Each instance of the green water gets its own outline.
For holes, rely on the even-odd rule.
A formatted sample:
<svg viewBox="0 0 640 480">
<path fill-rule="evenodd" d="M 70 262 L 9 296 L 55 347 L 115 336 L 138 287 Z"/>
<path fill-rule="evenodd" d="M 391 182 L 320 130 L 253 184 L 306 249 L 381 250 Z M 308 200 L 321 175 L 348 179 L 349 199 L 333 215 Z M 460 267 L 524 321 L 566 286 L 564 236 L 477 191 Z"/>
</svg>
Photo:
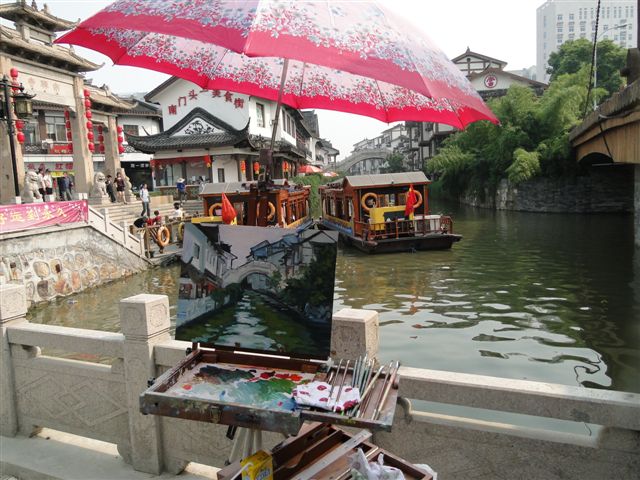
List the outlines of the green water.
<svg viewBox="0 0 640 480">
<path fill-rule="evenodd" d="M 633 246 L 633 217 L 626 215 L 576 215 L 499 212 L 434 204 L 433 211 L 453 214 L 455 232 L 464 235 L 463 240 L 448 251 L 405 253 L 371 256 L 352 250 L 339 250 L 334 310 L 345 307 L 375 309 L 381 314 L 380 348 L 382 360 L 400 359 L 405 365 L 419 367 L 620 390 L 640 392 L 640 252 Z M 118 299 L 141 293 L 168 294 L 175 317 L 178 267 L 150 271 L 88 292 L 59 300 L 30 312 L 31 321 L 114 331 L 119 330 Z"/>
</svg>

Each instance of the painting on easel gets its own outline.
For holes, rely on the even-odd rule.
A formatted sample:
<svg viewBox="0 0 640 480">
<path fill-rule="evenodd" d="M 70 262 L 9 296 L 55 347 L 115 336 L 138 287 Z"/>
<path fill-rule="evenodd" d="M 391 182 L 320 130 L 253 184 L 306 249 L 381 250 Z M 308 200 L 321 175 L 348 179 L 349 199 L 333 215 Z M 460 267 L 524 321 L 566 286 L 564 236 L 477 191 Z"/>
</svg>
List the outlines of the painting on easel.
<svg viewBox="0 0 640 480">
<path fill-rule="evenodd" d="M 220 225 L 199 225 L 186 223 L 184 231 L 182 262 L 176 329 L 176 339 L 248 351 L 274 353 L 305 358 L 325 359 L 329 356 L 337 248 L 337 235 L 333 232 L 314 230 L 293 231 L 289 229 Z"/>
</svg>

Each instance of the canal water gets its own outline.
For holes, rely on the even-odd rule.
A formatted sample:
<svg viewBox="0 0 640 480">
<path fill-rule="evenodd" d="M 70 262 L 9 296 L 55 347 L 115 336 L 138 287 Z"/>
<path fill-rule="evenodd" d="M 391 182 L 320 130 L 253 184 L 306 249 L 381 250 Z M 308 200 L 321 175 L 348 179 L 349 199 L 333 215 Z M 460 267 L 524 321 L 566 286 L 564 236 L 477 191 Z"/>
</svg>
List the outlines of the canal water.
<svg viewBox="0 0 640 480">
<path fill-rule="evenodd" d="M 398 359 L 410 366 L 582 386 L 640 392 L 640 252 L 634 252 L 632 215 L 578 215 L 499 212 L 433 203 L 432 211 L 453 214 L 455 232 L 463 235 L 463 240 L 448 251 L 407 253 L 372 256 L 341 248 L 338 258 L 334 311 L 344 307 L 372 309 L 380 313 L 380 355 L 382 360 Z M 61 299 L 30 311 L 29 318 L 34 322 L 119 331 L 118 299 L 141 293 L 168 294 L 174 318 L 178 287 L 178 266 L 168 268 L 152 270 L 92 291 Z"/>
</svg>

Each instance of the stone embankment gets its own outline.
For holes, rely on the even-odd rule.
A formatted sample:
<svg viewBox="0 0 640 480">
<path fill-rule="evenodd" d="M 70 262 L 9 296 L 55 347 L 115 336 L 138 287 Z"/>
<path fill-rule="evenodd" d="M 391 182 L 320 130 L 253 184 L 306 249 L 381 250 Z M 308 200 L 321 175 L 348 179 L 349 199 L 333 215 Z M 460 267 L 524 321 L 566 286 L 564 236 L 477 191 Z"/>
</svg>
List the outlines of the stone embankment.
<svg viewBox="0 0 640 480">
<path fill-rule="evenodd" d="M 461 199 L 463 203 L 479 207 L 500 210 L 557 213 L 630 213 L 634 211 L 634 180 L 633 167 L 625 166 L 593 167 L 588 175 L 571 178 L 560 178 L 556 179 L 540 178 L 514 186 L 505 180 L 501 181 L 494 195 L 486 192 L 484 196 L 469 194 Z"/>
</svg>

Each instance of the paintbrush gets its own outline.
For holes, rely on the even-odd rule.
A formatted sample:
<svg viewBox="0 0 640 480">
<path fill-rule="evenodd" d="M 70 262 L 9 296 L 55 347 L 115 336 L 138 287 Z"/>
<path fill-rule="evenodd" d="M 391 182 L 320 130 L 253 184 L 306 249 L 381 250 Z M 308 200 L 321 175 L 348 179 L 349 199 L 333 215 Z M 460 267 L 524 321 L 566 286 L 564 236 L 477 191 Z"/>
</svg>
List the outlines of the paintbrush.
<svg viewBox="0 0 640 480">
<path fill-rule="evenodd" d="M 339 400 L 344 386 L 347 374 L 350 361 L 351 360 L 347 360 L 343 377 L 339 387 L 332 411 L 335 412 Z M 328 397 L 331 398 L 331 396 Z"/>
<path fill-rule="evenodd" d="M 361 417 L 364 413 L 368 404 L 368 397 L 374 386 L 377 380 L 384 368 L 383 366 L 380 366 L 376 373 L 366 387 L 364 392 L 361 398 L 361 401 L 359 406 L 358 417 Z"/>
<path fill-rule="evenodd" d="M 375 400 L 373 404 L 375 409 L 374 410 L 374 414 L 378 406 L 385 389 L 386 383 L 388 380 L 390 376 L 391 370 L 393 365 L 393 361 L 391 361 L 386 370 L 387 370 L 384 379 L 382 383 L 382 386 L 376 400 Z M 373 390 L 372 393 L 373 395 Z M 373 415 L 372 418 L 373 420 Z"/>
<path fill-rule="evenodd" d="M 384 392 L 381 399 L 374 412 L 372 418 L 374 421 L 378 417 L 381 412 L 383 406 L 386 401 L 396 377 L 399 369 L 400 363 L 399 361 L 396 361 L 396 365 L 394 370 L 390 377 L 389 381 L 386 385 Z"/>
<path fill-rule="evenodd" d="M 341 368 L 343 360 L 341 359 L 338 365 L 335 373 L 332 373 L 333 376 L 332 376 L 330 392 L 329 393 L 329 398 L 331 398 L 331 395 L 335 386 L 335 382 L 339 373 L 340 368 Z"/>
</svg>

